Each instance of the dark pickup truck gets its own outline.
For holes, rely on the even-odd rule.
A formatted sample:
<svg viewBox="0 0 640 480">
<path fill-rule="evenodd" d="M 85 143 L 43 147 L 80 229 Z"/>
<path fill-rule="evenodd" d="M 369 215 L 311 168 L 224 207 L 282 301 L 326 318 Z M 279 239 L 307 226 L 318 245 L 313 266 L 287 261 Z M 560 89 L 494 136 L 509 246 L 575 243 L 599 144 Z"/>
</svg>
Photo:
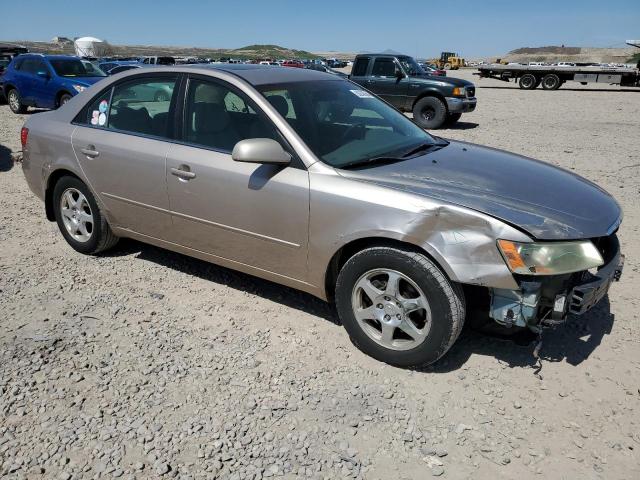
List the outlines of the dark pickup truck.
<svg viewBox="0 0 640 480">
<path fill-rule="evenodd" d="M 349 78 L 371 92 L 377 95 L 403 112 L 413 112 L 414 121 L 423 128 L 434 129 L 457 122 L 463 113 L 474 111 L 476 106 L 475 87 L 473 83 L 457 78 L 433 76 L 424 71 L 412 57 L 403 55 L 375 54 L 363 54 L 356 57 Z"/>
</svg>

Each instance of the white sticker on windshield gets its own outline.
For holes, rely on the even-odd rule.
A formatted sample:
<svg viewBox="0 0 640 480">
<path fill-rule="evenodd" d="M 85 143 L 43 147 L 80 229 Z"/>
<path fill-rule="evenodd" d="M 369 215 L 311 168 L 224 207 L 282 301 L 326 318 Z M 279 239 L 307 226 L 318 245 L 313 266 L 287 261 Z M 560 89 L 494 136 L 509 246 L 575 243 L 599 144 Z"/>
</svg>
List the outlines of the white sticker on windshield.
<svg viewBox="0 0 640 480">
<path fill-rule="evenodd" d="M 98 120 L 98 124 L 101 126 L 104 126 L 106 122 L 106 117 L 105 113 L 100 113 L 99 116 Z"/>
<path fill-rule="evenodd" d="M 360 98 L 373 98 L 373 95 L 372 95 L 368 92 L 364 90 L 352 89 L 354 90 L 350 90 L 353 94 Z"/>
<path fill-rule="evenodd" d="M 93 125 L 97 125 L 100 112 L 98 110 L 94 110 L 93 112 L 92 110 L 92 117 L 90 123 Z"/>
</svg>

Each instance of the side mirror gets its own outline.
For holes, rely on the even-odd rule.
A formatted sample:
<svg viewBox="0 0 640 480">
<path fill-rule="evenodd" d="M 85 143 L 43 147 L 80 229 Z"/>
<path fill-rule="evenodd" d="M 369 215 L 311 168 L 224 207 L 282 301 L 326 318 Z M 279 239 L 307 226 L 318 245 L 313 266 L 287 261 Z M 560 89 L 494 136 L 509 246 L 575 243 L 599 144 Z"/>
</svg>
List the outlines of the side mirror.
<svg viewBox="0 0 640 480">
<path fill-rule="evenodd" d="M 50 77 L 49 73 L 46 71 L 38 71 L 37 74 L 37 76 L 45 79 L 49 79 Z"/>
<path fill-rule="evenodd" d="M 395 76 L 397 80 L 401 80 L 401 79 L 405 78 L 405 74 L 398 68 L 396 68 L 395 72 Z"/>
<path fill-rule="evenodd" d="M 266 138 L 253 138 L 240 141 L 234 147 L 232 153 L 232 159 L 239 162 L 252 163 L 282 165 L 288 165 L 291 161 L 291 155 L 283 149 L 281 145 L 274 140 Z"/>
</svg>

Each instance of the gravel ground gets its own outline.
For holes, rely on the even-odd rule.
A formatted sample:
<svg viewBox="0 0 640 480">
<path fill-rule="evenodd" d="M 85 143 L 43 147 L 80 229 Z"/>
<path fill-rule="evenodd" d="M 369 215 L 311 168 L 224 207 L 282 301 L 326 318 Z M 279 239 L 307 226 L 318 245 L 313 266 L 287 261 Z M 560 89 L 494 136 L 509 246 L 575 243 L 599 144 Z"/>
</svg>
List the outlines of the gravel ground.
<svg viewBox="0 0 640 480">
<path fill-rule="evenodd" d="M 465 330 L 447 357 L 425 372 L 404 371 L 374 361 L 354 349 L 329 306 L 305 294 L 137 242 L 124 241 L 111 253 L 97 257 L 81 256 L 68 247 L 26 185 L 19 166 L 13 166 L 9 156 L 19 150 L 19 130 L 26 116 L 13 115 L 6 105 L 0 106 L 0 455 L 0 478 L 125 478 L 244 479 L 273 477 L 294 478 L 419 479 L 432 477 L 488 479 L 503 478 L 640 478 L 640 356 L 638 314 L 638 257 L 640 145 L 640 95 L 613 87 L 562 89 L 555 92 L 519 90 L 497 81 L 481 80 L 478 91 L 479 106 L 456 127 L 438 134 L 515 151 L 576 171 L 611 191 L 626 209 L 621 238 L 628 259 L 623 279 L 594 311 L 545 334 L 540 366 L 532 359 L 533 346 Z M 467 70 L 456 75 L 471 78 Z"/>
</svg>

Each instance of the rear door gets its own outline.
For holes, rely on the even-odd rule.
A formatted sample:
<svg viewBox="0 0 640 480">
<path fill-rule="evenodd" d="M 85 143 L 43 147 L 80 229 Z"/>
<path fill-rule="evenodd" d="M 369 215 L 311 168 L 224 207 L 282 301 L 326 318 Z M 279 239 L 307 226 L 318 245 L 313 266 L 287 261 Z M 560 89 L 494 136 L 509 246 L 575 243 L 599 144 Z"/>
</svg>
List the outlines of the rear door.
<svg viewBox="0 0 640 480">
<path fill-rule="evenodd" d="M 166 185 L 165 162 L 173 132 L 173 113 L 175 108 L 179 77 L 175 74 L 144 74 L 121 82 L 99 94 L 80 114 L 84 118 L 77 118 L 78 127 L 72 137 L 73 148 L 80 165 L 94 192 L 98 194 L 106 208 L 109 219 L 114 225 L 156 238 L 165 239 L 170 236 L 171 220 Z M 162 93 L 157 96 L 148 94 L 150 89 Z"/>
<path fill-rule="evenodd" d="M 167 161 L 167 183 L 174 226 L 172 242 L 226 259 L 293 278 L 302 279 L 306 278 L 306 264 L 309 212 L 309 185 L 308 172 L 300 162 L 284 166 L 235 162 L 230 155 L 236 142 L 250 138 L 271 138 L 282 143 L 283 147 L 293 153 L 270 120 L 243 93 L 227 83 L 207 77 L 194 76 L 189 79 L 184 104 L 182 143 L 172 145 Z"/>
<path fill-rule="evenodd" d="M 55 81 L 53 77 L 54 73 L 48 64 L 41 58 L 34 59 L 33 71 L 31 75 L 31 85 L 30 89 L 32 93 L 35 106 L 45 108 L 55 108 L 55 100 L 56 90 L 53 84 Z"/>
<path fill-rule="evenodd" d="M 30 105 L 34 105 L 36 100 L 34 78 L 38 70 L 38 66 L 43 62 L 39 58 L 31 57 L 26 57 L 21 63 L 16 71 L 16 86 L 17 88 L 23 103 Z"/>
</svg>

